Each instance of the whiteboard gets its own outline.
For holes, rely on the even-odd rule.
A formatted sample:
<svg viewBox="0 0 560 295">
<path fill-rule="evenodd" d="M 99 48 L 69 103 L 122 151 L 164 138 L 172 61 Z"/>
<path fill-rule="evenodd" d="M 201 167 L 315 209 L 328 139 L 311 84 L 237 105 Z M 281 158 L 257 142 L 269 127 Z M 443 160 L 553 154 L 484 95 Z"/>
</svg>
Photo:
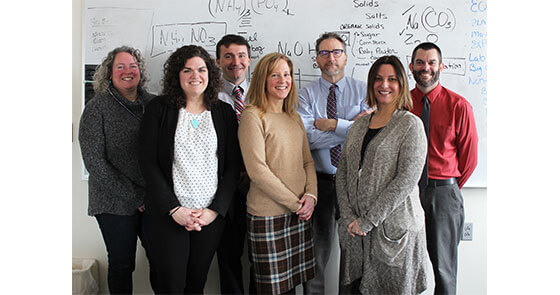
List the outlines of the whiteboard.
<svg viewBox="0 0 560 295">
<path fill-rule="evenodd" d="M 457 1 L 393 0 L 233 0 L 84 0 L 83 23 L 83 64 L 99 64 L 107 52 L 118 46 L 127 45 L 140 49 L 146 60 L 150 80 L 147 85 L 150 92 L 159 93 L 162 87 L 160 83 L 164 61 L 176 48 L 190 44 L 200 45 L 215 56 L 215 45 L 223 35 L 232 33 L 244 36 L 251 45 L 252 70 L 260 58 L 269 52 L 282 52 L 294 61 L 296 82 L 298 89 L 321 76 L 315 60 L 315 41 L 321 33 L 329 31 L 339 32 L 347 44 L 348 63 L 345 70 L 346 75 L 366 81 L 369 68 L 374 61 L 381 56 L 391 54 L 399 57 L 407 70 L 413 48 L 420 42 L 428 41 L 436 43 L 442 50 L 445 68 L 440 77 L 442 85 L 466 98 L 473 105 L 479 140 L 478 166 L 465 186 L 472 187 L 487 187 L 487 29 L 486 18 L 487 2 L 482 0 Z M 410 87 L 415 85 L 412 75 L 408 72 Z"/>
</svg>

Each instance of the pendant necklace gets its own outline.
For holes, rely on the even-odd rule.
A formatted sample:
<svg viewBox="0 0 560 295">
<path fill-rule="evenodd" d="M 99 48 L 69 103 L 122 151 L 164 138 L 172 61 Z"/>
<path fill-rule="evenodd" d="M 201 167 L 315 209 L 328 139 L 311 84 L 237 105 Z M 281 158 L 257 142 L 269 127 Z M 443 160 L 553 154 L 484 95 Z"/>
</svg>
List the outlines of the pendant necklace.
<svg viewBox="0 0 560 295">
<path fill-rule="evenodd" d="M 195 118 L 191 120 L 191 124 L 193 127 L 193 128 L 197 129 L 201 123 Z"/>
</svg>

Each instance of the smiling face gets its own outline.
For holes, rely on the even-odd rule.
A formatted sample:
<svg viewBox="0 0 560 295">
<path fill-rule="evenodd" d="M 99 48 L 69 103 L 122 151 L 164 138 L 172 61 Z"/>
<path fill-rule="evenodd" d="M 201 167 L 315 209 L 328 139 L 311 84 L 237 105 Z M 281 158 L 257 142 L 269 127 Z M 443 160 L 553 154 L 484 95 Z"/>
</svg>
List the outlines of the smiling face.
<svg viewBox="0 0 560 295">
<path fill-rule="evenodd" d="M 251 60 L 249 54 L 245 45 L 240 45 L 232 43 L 227 48 L 223 45 L 220 46 L 220 56 L 216 59 L 217 65 L 221 68 L 224 79 L 236 85 L 238 85 L 245 80 L 245 76 Z"/>
<path fill-rule="evenodd" d="M 389 64 L 384 64 L 379 67 L 378 72 L 375 78 L 373 85 L 374 94 L 378 107 L 385 106 L 392 106 L 397 103 L 396 97 L 397 98 L 400 90 L 400 86 L 396 72 L 393 66 Z"/>
<path fill-rule="evenodd" d="M 183 91 L 187 97 L 195 98 L 201 96 L 205 91 L 208 84 L 208 72 L 206 64 L 202 58 L 196 56 L 187 60 L 184 67 L 179 74 L 180 84 Z"/>
<path fill-rule="evenodd" d="M 140 80 L 140 73 L 139 68 L 137 62 L 134 57 L 130 54 L 126 52 L 119 52 L 115 57 L 112 67 L 111 80 L 114 87 L 123 95 L 136 91 Z"/>
<path fill-rule="evenodd" d="M 280 100 L 284 100 L 288 95 L 291 89 L 292 85 L 292 79 L 289 65 L 285 60 L 281 59 L 278 64 L 269 74 L 267 78 L 266 85 L 266 91 L 269 102 L 274 103 Z"/>
<path fill-rule="evenodd" d="M 347 56 L 344 51 L 339 57 L 335 57 L 332 51 L 329 55 L 325 56 L 317 55 L 316 61 L 321 71 L 324 78 L 332 82 L 336 82 L 341 79 L 344 75 L 344 68 L 347 63 Z M 332 38 L 321 41 L 319 45 L 319 51 L 325 51 L 323 50 L 331 51 L 337 49 L 344 49 L 343 44 L 339 40 Z"/>
<path fill-rule="evenodd" d="M 432 49 L 428 50 L 418 49 L 414 58 L 409 67 L 413 74 L 413 76 L 419 88 L 425 89 L 424 94 L 430 91 L 436 87 L 439 80 L 440 72 L 443 70 L 444 66 L 441 62 L 438 53 L 436 49 Z"/>
</svg>

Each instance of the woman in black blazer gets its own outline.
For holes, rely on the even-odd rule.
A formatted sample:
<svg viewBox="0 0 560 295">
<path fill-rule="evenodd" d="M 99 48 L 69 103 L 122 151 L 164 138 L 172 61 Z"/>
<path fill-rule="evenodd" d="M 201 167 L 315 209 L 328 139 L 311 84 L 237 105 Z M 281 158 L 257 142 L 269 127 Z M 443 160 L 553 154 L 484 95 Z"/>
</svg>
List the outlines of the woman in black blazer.
<svg viewBox="0 0 560 295">
<path fill-rule="evenodd" d="M 225 222 L 224 218 L 232 200 L 239 176 L 241 158 L 238 144 L 236 118 L 231 106 L 217 99 L 220 82 L 219 70 L 210 56 L 202 47 L 191 45 L 177 49 L 164 64 L 163 94 L 153 99 L 146 109 L 140 132 L 140 166 L 146 182 L 146 195 L 145 200 L 147 237 L 153 246 L 153 261 L 151 265 L 157 272 L 158 289 L 155 293 L 203 293 L 209 267 L 221 237 Z"/>
</svg>

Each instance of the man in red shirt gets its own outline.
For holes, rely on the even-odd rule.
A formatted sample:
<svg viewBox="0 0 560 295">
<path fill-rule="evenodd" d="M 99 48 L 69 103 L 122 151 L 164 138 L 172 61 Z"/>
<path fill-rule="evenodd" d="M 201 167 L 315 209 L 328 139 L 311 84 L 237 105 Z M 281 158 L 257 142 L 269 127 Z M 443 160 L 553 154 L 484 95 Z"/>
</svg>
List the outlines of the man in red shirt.
<svg viewBox="0 0 560 295">
<path fill-rule="evenodd" d="M 412 72 L 417 86 L 410 92 L 413 99 L 413 107 L 412 112 L 420 117 L 424 121 L 428 142 L 427 168 L 424 172 L 420 181 L 420 197 L 425 213 L 427 245 L 435 276 L 435 294 L 456 294 L 457 262 L 458 245 L 461 237 L 464 218 L 463 198 L 460 190 L 473 172 L 477 163 L 477 151 L 478 139 L 472 107 L 466 99 L 442 86 L 439 82 L 439 76 L 444 67 L 442 62 L 441 51 L 437 45 L 428 42 L 420 44 L 414 49 L 409 67 Z"/>
</svg>

